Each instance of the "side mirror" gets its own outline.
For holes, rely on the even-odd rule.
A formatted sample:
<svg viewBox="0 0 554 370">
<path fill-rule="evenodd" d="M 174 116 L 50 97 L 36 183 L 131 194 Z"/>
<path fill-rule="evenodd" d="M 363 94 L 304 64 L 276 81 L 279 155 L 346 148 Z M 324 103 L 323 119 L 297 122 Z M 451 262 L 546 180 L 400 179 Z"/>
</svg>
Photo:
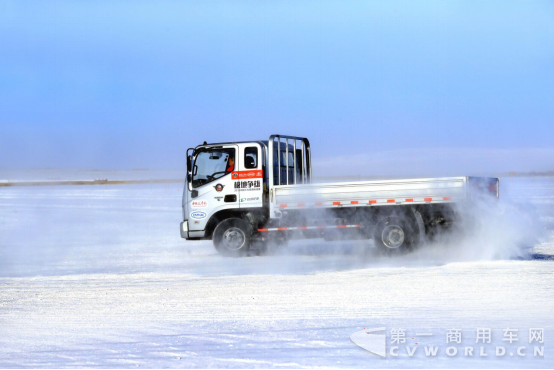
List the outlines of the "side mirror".
<svg viewBox="0 0 554 370">
<path fill-rule="evenodd" d="M 187 161 L 186 166 L 187 172 L 188 174 L 191 170 L 191 166 L 192 158 L 191 156 L 187 156 Z"/>
</svg>

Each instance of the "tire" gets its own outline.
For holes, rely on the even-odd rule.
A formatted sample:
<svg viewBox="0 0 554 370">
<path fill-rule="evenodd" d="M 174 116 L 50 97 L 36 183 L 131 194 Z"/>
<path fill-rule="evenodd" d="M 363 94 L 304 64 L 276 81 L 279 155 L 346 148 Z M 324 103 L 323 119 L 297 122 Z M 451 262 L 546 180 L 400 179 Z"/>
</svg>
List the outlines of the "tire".
<svg viewBox="0 0 554 370">
<path fill-rule="evenodd" d="M 238 218 L 230 218 L 219 223 L 216 227 L 213 234 L 213 241 L 215 248 L 221 255 L 229 257 L 243 257 L 247 255 L 250 249 L 251 237 L 251 228 L 248 223 Z"/>
<path fill-rule="evenodd" d="M 380 251 L 390 255 L 397 255 L 406 253 L 412 250 L 416 246 L 418 234 L 410 221 L 393 215 L 380 221 L 376 227 L 373 235 L 375 244 Z"/>
</svg>

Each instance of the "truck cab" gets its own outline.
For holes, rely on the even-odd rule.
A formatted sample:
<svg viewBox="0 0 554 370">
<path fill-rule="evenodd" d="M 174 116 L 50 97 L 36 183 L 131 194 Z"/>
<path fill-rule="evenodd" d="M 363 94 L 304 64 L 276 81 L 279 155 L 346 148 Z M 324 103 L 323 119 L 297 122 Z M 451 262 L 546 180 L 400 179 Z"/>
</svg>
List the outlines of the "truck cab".
<svg viewBox="0 0 554 370">
<path fill-rule="evenodd" d="M 270 209 L 270 192 L 273 185 L 308 183 L 311 178 L 311 165 L 309 151 L 309 143 L 306 138 L 278 135 L 274 135 L 265 141 L 253 141 L 204 144 L 187 150 L 187 179 L 182 197 L 183 221 L 181 225 L 181 236 L 188 240 L 212 239 L 216 227 L 224 220 L 233 218 L 244 221 L 250 229 L 255 229 L 261 224 L 265 223 L 271 218 Z"/>
</svg>

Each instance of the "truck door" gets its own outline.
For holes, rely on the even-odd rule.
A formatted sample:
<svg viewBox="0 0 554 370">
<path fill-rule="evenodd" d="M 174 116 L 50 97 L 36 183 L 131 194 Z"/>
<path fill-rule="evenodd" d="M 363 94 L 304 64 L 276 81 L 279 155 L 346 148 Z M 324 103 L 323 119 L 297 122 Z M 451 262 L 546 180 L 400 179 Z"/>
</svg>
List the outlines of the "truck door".
<svg viewBox="0 0 554 370">
<path fill-rule="evenodd" d="M 240 208 L 245 208 L 262 207 L 263 201 L 263 180 L 262 157 L 262 149 L 260 145 L 256 143 L 240 145 L 239 150 L 240 156 L 239 167 L 239 171 L 233 173 L 234 187 L 240 193 Z"/>
</svg>

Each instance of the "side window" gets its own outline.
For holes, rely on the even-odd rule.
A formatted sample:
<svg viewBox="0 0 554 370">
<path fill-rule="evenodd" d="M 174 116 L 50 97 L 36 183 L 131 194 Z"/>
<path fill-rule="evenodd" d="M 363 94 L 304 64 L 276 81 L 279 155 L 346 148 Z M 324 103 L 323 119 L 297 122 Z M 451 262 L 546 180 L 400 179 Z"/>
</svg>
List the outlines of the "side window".
<svg viewBox="0 0 554 370">
<path fill-rule="evenodd" d="M 294 166 L 294 156 L 292 151 L 289 151 L 288 156 L 288 160 L 289 168 L 293 168 Z M 286 167 L 286 163 L 285 161 L 285 165 Z"/>
<path fill-rule="evenodd" d="M 253 169 L 257 168 L 258 162 L 258 148 L 256 147 L 246 147 L 244 153 L 244 164 L 245 168 L 249 169 Z"/>
<path fill-rule="evenodd" d="M 280 164 L 282 168 L 286 168 L 287 166 L 287 158 L 286 153 L 287 152 L 283 151 L 281 153 L 281 160 Z M 293 168 L 294 166 L 294 156 L 292 151 L 289 151 L 288 154 L 288 164 L 289 168 Z"/>
</svg>

